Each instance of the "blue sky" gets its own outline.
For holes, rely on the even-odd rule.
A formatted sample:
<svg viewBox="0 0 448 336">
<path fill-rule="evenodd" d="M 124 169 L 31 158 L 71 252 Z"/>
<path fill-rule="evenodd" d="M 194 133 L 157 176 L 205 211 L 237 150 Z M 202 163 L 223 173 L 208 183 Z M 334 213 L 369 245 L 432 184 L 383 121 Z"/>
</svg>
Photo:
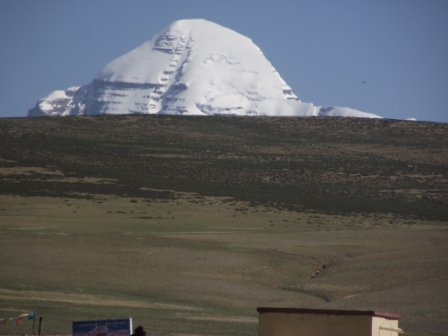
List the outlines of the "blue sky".
<svg viewBox="0 0 448 336">
<path fill-rule="evenodd" d="M 89 83 L 98 71 L 111 61 L 137 47 L 174 21 L 181 19 L 202 18 L 220 24 L 252 39 L 302 101 L 320 105 L 344 106 L 394 119 L 414 118 L 426 121 L 448 122 L 448 0 L 308 0 L 140 0 L 0 0 L 0 117 L 22 117 L 41 98 L 56 90 Z"/>
</svg>

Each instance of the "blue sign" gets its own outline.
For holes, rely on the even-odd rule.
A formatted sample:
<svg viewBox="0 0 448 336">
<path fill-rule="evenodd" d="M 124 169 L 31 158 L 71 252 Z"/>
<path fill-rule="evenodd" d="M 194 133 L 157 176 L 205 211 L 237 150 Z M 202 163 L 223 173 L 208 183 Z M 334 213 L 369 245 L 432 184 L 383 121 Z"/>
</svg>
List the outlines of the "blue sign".
<svg viewBox="0 0 448 336">
<path fill-rule="evenodd" d="M 73 336 L 130 336 L 132 333 L 132 318 L 127 319 L 111 320 L 81 321 L 73 321 Z"/>
</svg>

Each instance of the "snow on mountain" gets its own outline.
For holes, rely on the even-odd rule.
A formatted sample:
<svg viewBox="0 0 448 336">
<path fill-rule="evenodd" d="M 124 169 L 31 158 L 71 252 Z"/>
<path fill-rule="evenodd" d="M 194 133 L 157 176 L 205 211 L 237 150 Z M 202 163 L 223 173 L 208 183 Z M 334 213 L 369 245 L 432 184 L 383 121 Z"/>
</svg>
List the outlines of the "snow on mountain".
<svg viewBox="0 0 448 336">
<path fill-rule="evenodd" d="M 248 38 L 214 23 L 203 20 L 183 20 L 175 22 L 139 47 L 116 59 L 104 67 L 89 84 L 79 87 L 73 87 L 63 91 L 55 91 L 39 101 L 34 108 L 28 111 L 28 116 L 51 116 L 140 113 L 145 114 L 212 115 L 265 116 L 335 116 L 375 118 L 379 116 L 347 108 L 329 107 L 320 107 L 301 102 L 265 57 L 259 48 Z"/>
</svg>

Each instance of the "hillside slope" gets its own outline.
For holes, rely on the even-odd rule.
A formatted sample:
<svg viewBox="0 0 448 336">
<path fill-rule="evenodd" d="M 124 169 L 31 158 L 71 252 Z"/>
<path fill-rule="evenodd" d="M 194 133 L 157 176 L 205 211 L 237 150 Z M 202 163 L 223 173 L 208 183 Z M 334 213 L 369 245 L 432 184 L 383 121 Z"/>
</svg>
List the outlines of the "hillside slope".
<svg viewBox="0 0 448 336">
<path fill-rule="evenodd" d="M 0 119 L 0 130 L 3 141 L 0 154 L 5 158 L 31 164 L 55 166 L 75 176 L 98 176 L 117 179 L 116 185 L 107 187 L 109 192 L 124 195 L 146 197 L 151 194 L 141 188 L 154 188 L 198 192 L 205 195 L 228 196 L 263 203 L 275 203 L 290 209 L 308 209 L 333 213 L 368 212 L 394 213 L 401 216 L 448 220 L 447 169 L 447 124 L 341 118 L 221 118 L 193 117 L 189 119 L 165 116 L 134 116 L 88 117 L 44 120 Z M 36 181 L 21 187 L 20 192 L 24 194 L 59 196 L 74 192 L 85 192 L 83 184 L 57 184 L 41 189 Z M 2 180 L 3 193 L 16 190 L 16 184 Z"/>
<path fill-rule="evenodd" d="M 35 311 L 44 318 L 44 334 L 69 334 L 72 320 L 133 317 L 135 325 L 143 325 L 151 335 L 223 335 L 252 336 L 257 334 L 256 306 L 378 310 L 401 314 L 400 325 L 408 335 L 445 335 L 448 316 L 448 264 L 445 257 L 448 252 L 448 125 L 444 124 L 377 119 L 319 118 L 214 117 L 142 115 L 0 119 L 0 253 L 2 260 L 0 283 L 0 318 L 14 316 L 18 312 Z M 30 322 L 18 327 L 12 323 L 0 326 L 0 333 L 12 335 L 31 334 Z"/>
</svg>

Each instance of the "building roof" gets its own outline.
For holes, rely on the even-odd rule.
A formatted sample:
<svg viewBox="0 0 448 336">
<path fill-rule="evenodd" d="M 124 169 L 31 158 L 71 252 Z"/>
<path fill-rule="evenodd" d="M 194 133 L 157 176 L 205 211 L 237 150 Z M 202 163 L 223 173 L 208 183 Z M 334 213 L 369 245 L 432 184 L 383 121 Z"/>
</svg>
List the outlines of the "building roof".
<svg viewBox="0 0 448 336">
<path fill-rule="evenodd" d="M 275 313 L 298 314 L 309 314 L 332 315 L 343 315 L 358 316 L 362 315 L 367 316 L 381 317 L 392 320 L 396 320 L 400 319 L 400 315 L 388 312 L 374 311 L 347 310 L 336 310 L 318 309 L 296 308 L 286 308 L 264 307 L 258 307 L 257 310 L 259 314 L 268 313 Z"/>
</svg>

